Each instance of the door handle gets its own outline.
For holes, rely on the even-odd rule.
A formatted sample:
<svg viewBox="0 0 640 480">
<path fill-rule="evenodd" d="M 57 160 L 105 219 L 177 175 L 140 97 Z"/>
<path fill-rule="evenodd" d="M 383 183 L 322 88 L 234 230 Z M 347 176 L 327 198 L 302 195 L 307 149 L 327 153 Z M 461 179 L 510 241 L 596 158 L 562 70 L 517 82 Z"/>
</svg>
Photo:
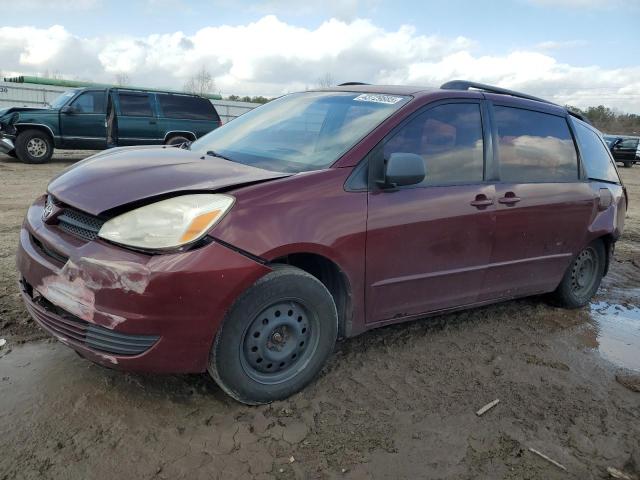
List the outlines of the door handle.
<svg viewBox="0 0 640 480">
<path fill-rule="evenodd" d="M 493 204 L 493 199 L 488 198 L 486 195 L 482 194 L 478 194 L 474 200 L 470 202 L 470 205 L 480 209 L 488 206 Z"/>
<path fill-rule="evenodd" d="M 150 119 L 149 124 L 154 125 L 157 123 L 155 120 L 151 120 Z"/>
<path fill-rule="evenodd" d="M 512 192 L 506 192 L 504 197 L 501 197 L 498 201 L 499 203 L 509 205 L 513 205 L 520 201 L 520 197 L 518 197 Z"/>
</svg>

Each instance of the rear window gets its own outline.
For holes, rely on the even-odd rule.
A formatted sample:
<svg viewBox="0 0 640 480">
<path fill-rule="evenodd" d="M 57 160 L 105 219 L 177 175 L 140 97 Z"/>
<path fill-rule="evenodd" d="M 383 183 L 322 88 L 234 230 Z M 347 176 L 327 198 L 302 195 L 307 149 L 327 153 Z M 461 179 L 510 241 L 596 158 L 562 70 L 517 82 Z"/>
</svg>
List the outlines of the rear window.
<svg viewBox="0 0 640 480">
<path fill-rule="evenodd" d="M 140 94 L 120 93 L 119 96 L 120 108 L 122 115 L 129 116 L 153 116 L 153 113 L 150 100 L 150 96 L 147 94 Z"/>
<path fill-rule="evenodd" d="M 559 182 L 574 181 L 578 179 L 578 168 L 577 155 L 571 134 L 565 118 L 545 113 L 510 107 L 495 106 L 495 120 L 498 136 L 500 175 L 501 181 L 522 182 Z"/>
<path fill-rule="evenodd" d="M 168 118 L 200 120 L 219 121 L 219 117 L 214 107 L 209 100 L 203 98 L 179 95 L 162 94 L 158 94 L 158 99 L 163 116 Z"/>
<path fill-rule="evenodd" d="M 575 121 L 576 129 L 576 133 L 580 148 L 582 160 L 587 176 L 591 179 L 619 183 L 619 178 L 616 170 L 610 157 L 609 152 L 599 135 L 589 128 Z"/>
</svg>

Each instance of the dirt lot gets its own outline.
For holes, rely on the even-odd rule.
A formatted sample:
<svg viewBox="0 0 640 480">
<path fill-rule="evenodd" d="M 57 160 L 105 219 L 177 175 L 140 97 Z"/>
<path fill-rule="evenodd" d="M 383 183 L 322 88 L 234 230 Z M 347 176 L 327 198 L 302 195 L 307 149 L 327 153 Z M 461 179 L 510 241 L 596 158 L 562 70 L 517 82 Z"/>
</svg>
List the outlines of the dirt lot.
<svg viewBox="0 0 640 480">
<path fill-rule="evenodd" d="M 70 163 L 69 157 L 59 154 L 51 165 L 27 166 L 0 155 L 0 337 L 8 341 L 0 350 L 0 479 L 27 478 L 155 478 L 159 479 L 240 478 L 443 478 L 574 479 L 607 478 L 607 466 L 640 476 L 640 391 L 640 324 L 640 167 L 620 170 L 631 194 L 631 211 L 610 272 L 591 307 L 577 312 L 550 307 L 542 297 L 522 300 L 382 329 L 340 343 L 322 376 L 306 390 L 287 401 L 260 407 L 246 407 L 229 400 L 207 376 L 148 376 L 123 374 L 93 365 L 44 335 L 29 319 L 19 301 L 15 280 L 14 255 L 20 223 L 30 201 L 44 191 L 48 179 Z M 501 403 L 480 418 L 473 412 L 496 398 Z M 532 447 L 565 466 L 566 472 L 530 451 Z"/>
</svg>

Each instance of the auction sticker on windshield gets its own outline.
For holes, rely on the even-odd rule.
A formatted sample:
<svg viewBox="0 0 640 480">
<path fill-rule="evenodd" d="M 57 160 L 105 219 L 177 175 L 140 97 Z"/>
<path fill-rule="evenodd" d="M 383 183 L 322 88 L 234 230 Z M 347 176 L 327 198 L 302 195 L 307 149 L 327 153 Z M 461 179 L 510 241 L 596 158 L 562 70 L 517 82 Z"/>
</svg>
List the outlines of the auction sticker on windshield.
<svg viewBox="0 0 640 480">
<path fill-rule="evenodd" d="M 393 105 L 404 99 L 402 97 L 394 96 L 378 94 L 362 94 L 353 99 L 357 101 L 380 103 Z"/>
</svg>

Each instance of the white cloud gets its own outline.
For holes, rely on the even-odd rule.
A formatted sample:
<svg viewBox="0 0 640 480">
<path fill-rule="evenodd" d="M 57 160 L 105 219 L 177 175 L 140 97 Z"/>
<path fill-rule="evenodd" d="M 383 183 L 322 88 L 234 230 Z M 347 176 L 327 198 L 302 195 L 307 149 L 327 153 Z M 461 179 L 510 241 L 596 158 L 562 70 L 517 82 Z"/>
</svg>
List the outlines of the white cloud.
<svg viewBox="0 0 640 480">
<path fill-rule="evenodd" d="M 45 9 L 68 10 L 90 10 L 102 5 L 103 0 L 20 0 L 20 9 L 39 10 Z"/>
<path fill-rule="evenodd" d="M 541 50 L 550 50 L 567 49 L 587 46 L 589 42 L 582 40 L 570 40 L 566 41 L 546 41 L 538 43 L 535 47 Z"/>
<path fill-rule="evenodd" d="M 312 30 L 284 23 L 274 16 L 268 15 L 255 22 L 244 25 L 207 27 L 190 34 L 179 32 L 141 37 L 120 35 L 85 38 L 73 34 L 60 25 L 42 29 L 32 27 L 0 27 L 0 69 L 28 74 L 56 70 L 71 77 L 111 83 L 118 72 L 127 72 L 133 84 L 154 87 L 181 88 L 187 78 L 203 65 L 211 72 L 223 94 L 258 95 L 273 96 L 314 86 L 327 72 L 338 82 L 355 81 L 436 86 L 451 79 L 468 79 L 520 90 L 559 102 L 583 106 L 603 104 L 627 111 L 640 112 L 640 66 L 612 69 L 596 66 L 576 66 L 558 62 L 549 52 L 561 46 L 558 42 L 547 42 L 530 51 L 523 50 L 488 56 L 476 55 L 479 46 L 466 37 L 450 38 L 419 34 L 414 27 L 406 25 L 394 30 L 386 30 L 367 20 L 342 21 L 332 18 Z"/>
</svg>

